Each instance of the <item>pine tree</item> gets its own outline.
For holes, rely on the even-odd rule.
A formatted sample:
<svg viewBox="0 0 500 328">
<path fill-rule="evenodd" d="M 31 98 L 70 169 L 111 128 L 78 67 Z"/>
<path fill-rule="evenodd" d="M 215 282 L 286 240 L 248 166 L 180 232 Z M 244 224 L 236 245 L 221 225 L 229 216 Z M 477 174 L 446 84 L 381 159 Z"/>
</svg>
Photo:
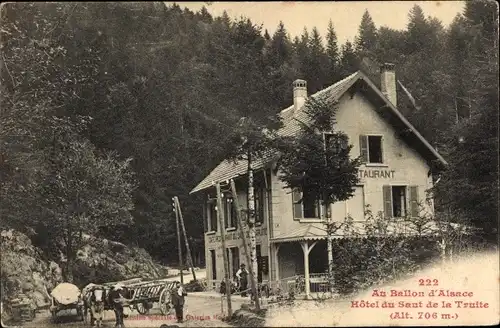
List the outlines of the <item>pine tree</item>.
<svg viewBox="0 0 500 328">
<path fill-rule="evenodd" d="M 405 49 L 404 49 L 406 40 L 405 33 L 402 31 L 396 30 L 383 26 L 378 29 L 377 40 L 378 38 L 378 45 L 375 51 L 375 56 L 378 61 L 382 63 L 394 63 L 398 67 L 402 64 L 404 64 L 404 57 Z"/>
<path fill-rule="evenodd" d="M 426 46 L 426 42 L 428 38 L 429 31 L 429 27 L 428 22 L 421 7 L 417 5 L 414 5 L 409 14 L 409 22 L 407 26 L 406 54 L 410 54 L 416 52 Z"/>
<path fill-rule="evenodd" d="M 328 66 L 327 70 L 328 74 L 326 81 L 329 84 L 337 81 L 340 77 L 339 71 L 340 57 L 337 36 L 332 22 L 330 19 L 328 27 L 327 36 L 326 35 L 327 45 L 326 52 L 328 59 Z"/>
<path fill-rule="evenodd" d="M 316 27 L 315 26 L 312 30 L 311 36 L 309 42 L 309 52 L 304 63 L 304 70 L 306 78 L 308 82 L 308 87 L 311 93 L 313 93 L 322 89 L 323 89 L 326 83 L 325 71 L 325 67 L 327 67 L 328 61 L 322 39 Z"/>
<path fill-rule="evenodd" d="M 498 87 L 498 31 L 494 31 L 498 23 L 497 7 L 495 3 L 487 1 L 467 1 L 463 19 L 456 19 L 449 34 L 453 59 L 458 63 L 463 59 L 469 64 L 461 67 L 460 77 L 467 82 L 474 75 L 474 83 L 462 85 L 463 81 L 458 82 L 457 88 L 462 86 L 467 94 L 466 100 L 470 110 L 466 119 L 462 120 L 451 130 L 446 139 L 446 146 L 443 150 L 449 165 L 443 173 L 441 181 L 435 185 L 437 209 L 442 212 L 449 211 L 458 222 L 471 222 L 476 226 L 482 228 L 486 235 L 495 235 L 498 230 L 498 134 L 499 110 Z"/>
<path fill-rule="evenodd" d="M 372 56 L 377 46 L 377 30 L 375 25 L 368 11 L 365 9 L 360 25 L 358 29 L 358 34 L 356 38 L 355 44 L 356 52 L 360 57 L 365 56 Z"/>
<path fill-rule="evenodd" d="M 273 100 L 272 105 L 278 108 L 287 106 L 292 96 L 292 89 L 290 86 L 293 80 L 297 78 L 297 73 L 294 69 L 294 53 L 293 46 L 290 40 L 289 36 L 283 23 L 281 21 L 276 31 L 266 47 L 265 57 L 268 75 L 268 79 L 270 87 L 268 91 Z"/>
<path fill-rule="evenodd" d="M 267 29 L 265 29 L 264 37 L 266 40 L 270 40 L 271 38 Z"/>
<path fill-rule="evenodd" d="M 290 60 L 292 48 L 291 47 L 291 43 L 288 37 L 284 24 L 281 20 L 271 40 L 270 48 L 268 51 L 268 61 L 274 68 L 282 66 L 286 62 Z"/>
<path fill-rule="evenodd" d="M 341 77 L 345 77 L 357 71 L 358 67 L 358 57 L 357 57 L 352 44 L 350 41 L 346 41 L 346 42 L 341 48 L 341 56 L 340 65 Z"/>
</svg>

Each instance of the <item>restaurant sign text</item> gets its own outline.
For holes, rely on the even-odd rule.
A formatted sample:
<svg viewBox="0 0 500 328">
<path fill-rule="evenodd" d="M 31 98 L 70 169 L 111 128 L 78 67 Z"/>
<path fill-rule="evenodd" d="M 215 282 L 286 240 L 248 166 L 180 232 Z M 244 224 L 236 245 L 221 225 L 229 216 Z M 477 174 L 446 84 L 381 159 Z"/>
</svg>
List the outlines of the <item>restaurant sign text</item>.
<svg viewBox="0 0 500 328">
<path fill-rule="evenodd" d="M 395 170 L 388 170 L 376 169 L 373 169 L 369 170 L 359 170 L 358 173 L 359 178 L 394 178 Z"/>
<path fill-rule="evenodd" d="M 232 240 L 236 240 L 241 239 L 241 232 L 240 230 L 236 230 L 234 231 L 226 232 L 225 236 L 225 240 L 227 241 Z M 217 235 L 213 235 L 207 236 L 208 243 L 216 243 L 214 242 L 220 243 L 221 241 L 221 237 L 219 232 Z M 267 230 L 266 226 L 261 228 L 256 228 L 256 236 L 262 236 L 267 235 Z M 246 234 L 247 238 L 249 238 L 249 232 L 247 229 Z"/>
</svg>

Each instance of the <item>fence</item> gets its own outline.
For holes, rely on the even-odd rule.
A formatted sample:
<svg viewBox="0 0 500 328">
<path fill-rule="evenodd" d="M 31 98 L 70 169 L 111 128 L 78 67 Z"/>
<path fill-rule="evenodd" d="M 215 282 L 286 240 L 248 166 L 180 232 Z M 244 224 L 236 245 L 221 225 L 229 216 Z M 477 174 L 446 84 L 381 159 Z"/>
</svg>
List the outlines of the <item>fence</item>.
<svg viewBox="0 0 500 328">
<path fill-rule="evenodd" d="M 306 295 L 305 294 L 305 279 L 304 275 L 297 275 L 274 281 L 264 281 L 258 284 L 258 294 L 262 304 L 266 304 L 273 301 L 278 301 L 282 299 L 292 299 Z M 327 275 L 323 273 L 311 273 L 309 276 L 310 294 L 311 298 L 331 298 L 332 296 Z M 206 290 L 219 292 L 220 290 L 221 281 L 209 281 L 206 286 Z M 250 295 L 250 285 L 247 291 Z M 240 294 L 239 290 L 234 294 Z"/>
</svg>

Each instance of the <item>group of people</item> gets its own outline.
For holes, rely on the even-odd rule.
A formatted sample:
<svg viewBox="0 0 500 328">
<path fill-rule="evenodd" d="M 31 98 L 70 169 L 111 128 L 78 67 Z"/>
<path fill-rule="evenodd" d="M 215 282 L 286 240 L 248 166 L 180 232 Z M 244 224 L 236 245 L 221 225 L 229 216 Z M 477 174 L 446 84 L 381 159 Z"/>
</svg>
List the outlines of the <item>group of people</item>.
<svg viewBox="0 0 500 328">
<path fill-rule="evenodd" d="M 248 287 L 248 279 L 249 273 L 246 268 L 245 264 L 241 264 L 239 270 L 235 273 L 234 280 L 236 283 L 236 285 L 231 284 L 230 289 L 231 287 L 231 293 L 233 293 L 237 291 L 241 294 L 242 297 L 247 297 Z M 221 282 L 220 293 L 225 295 L 227 286 L 226 286 L 224 281 Z"/>
<path fill-rule="evenodd" d="M 110 291 L 108 297 L 114 312 L 116 321 L 115 326 L 117 328 L 124 328 L 124 320 L 127 316 L 124 312 L 124 307 L 129 305 L 131 299 L 127 298 L 128 294 L 123 285 L 117 283 Z M 91 325 L 94 326 L 96 322 L 98 327 L 102 325 L 105 297 L 104 290 L 100 289 L 93 290 L 89 300 L 89 305 L 91 313 Z M 188 295 L 180 282 L 176 282 L 175 286 L 171 292 L 171 303 L 175 310 L 176 314 L 177 322 L 183 322 L 183 310 L 185 302 L 184 297 Z"/>
</svg>

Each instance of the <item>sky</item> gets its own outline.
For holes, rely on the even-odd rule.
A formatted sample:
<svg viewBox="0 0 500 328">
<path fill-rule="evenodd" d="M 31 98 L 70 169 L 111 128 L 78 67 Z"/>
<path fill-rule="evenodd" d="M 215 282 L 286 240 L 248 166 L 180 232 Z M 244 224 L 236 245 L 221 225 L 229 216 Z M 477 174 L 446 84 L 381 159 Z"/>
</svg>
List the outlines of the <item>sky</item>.
<svg viewBox="0 0 500 328">
<path fill-rule="evenodd" d="M 420 5 L 427 16 L 432 16 L 441 20 L 444 26 L 448 26 L 457 14 L 463 12 L 465 1 L 324 1 L 296 2 L 292 1 L 276 2 L 177 2 L 182 8 L 186 7 L 193 11 L 198 11 L 204 4 L 213 16 L 220 16 L 225 9 L 231 18 L 248 17 L 255 24 L 263 24 L 263 29 L 267 29 L 271 36 L 281 20 L 292 37 L 300 36 L 305 26 L 310 31 L 315 25 L 323 38 L 326 34 L 329 20 L 332 20 L 340 44 L 344 44 L 346 40 L 354 41 L 363 12 L 367 9 L 372 17 L 376 27 L 385 26 L 396 29 L 404 29 L 408 22 L 408 12 L 416 4 Z M 165 2 L 169 5 L 174 2 Z"/>
</svg>

